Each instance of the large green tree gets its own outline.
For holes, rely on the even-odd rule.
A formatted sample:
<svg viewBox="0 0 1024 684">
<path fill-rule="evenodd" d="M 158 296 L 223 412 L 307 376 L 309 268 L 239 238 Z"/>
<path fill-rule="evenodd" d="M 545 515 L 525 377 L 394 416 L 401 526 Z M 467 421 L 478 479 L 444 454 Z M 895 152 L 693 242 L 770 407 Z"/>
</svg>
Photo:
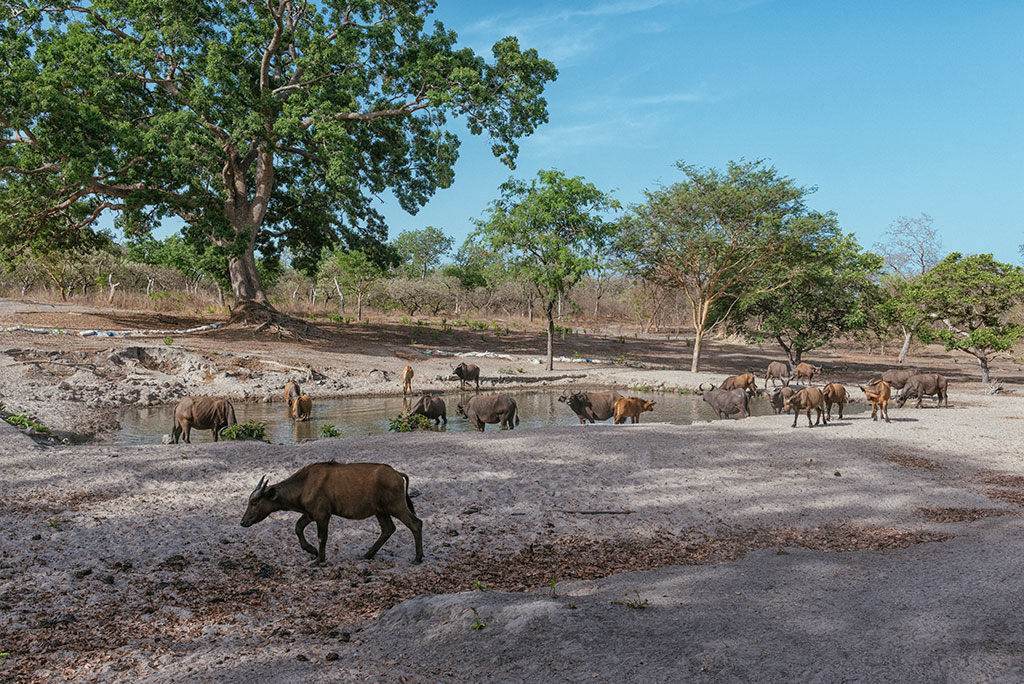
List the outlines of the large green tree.
<svg viewBox="0 0 1024 684">
<path fill-rule="evenodd" d="M 646 191 L 646 202 L 632 207 L 623 221 L 618 248 L 626 268 L 644 281 L 683 291 L 690 302 L 695 338 L 692 352 L 691 371 L 698 372 L 704 337 L 714 326 L 727 318 L 735 304 L 744 297 L 782 286 L 786 281 L 767 281 L 759 276 L 765 267 L 776 262 L 785 249 L 798 220 L 805 215 L 804 198 L 810 191 L 760 161 L 730 162 L 726 170 L 704 169 L 682 163 L 676 164 L 686 177 L 683 181 L 654 191 Z"/>
<path fill-rule="evenodd" d="M 934 320 L 936 325 L 935 336 L 950 350 L 958 350 L 972 355 L 979 360 L 983 382 L 990 382 L 989 362 L 997 356 L 1014 348 L 1024 337 L 1024 326 L 1012 312 L 1024 302 L 1024 271 L 1021 267 L 996 261 L 991 254 L 967 255 L 953 252 L 919 279 L 909 285 L 906 297 Z"/>
<path fill-rule="evenodd" d="M 607 213 L 620 208 L 617 201 L 580 177 L 569 177 L 556 170 L 542 170 L 530 181 L 511 179 L 500 186 L 501 197 L 492 203 L 483 219 L 478 219 L 474 237 L 505 262 L 514 275 L 532 284 L 542 302 L 547 320 L 547 369 L 552 371 L 555 308 L 558 301 L 589 272 L 599 265 L 598 256 L 608 241 L 613 227 L 603 219 Z"/>
<path fill-rule="evenodd" d="M 794 238 L 776 261 L 768 265 L 762 276 L 761 292 L 744 298 L 737 306 L 734 326 L 752 341 L 774 341 L 783 349 L 792 369 L 800 363 L 805 353 L 823 346 L 842 334 L 863 328 L 877 298 L 877 274 L 883 263 L 882 256 L 863 251 L 853 235 L 844 233 L 839 229 L 835 214 L 811 214 L 796 220 Z"/>
<path fill-rule="evenodd" d="M 428 19 L 435 6 L 434 0 L 351 0 L 239 2 L 232 0 L 84 0 L 13 0 L 0 6 L 0 246 L 11 250 L 89 228 L 105 210 L 121 211 L 135 231 L 173 215 L 185 221 L 187 238 L 225 250 L 232 292 L 238 302 L 267 303 L 256 267 L 256 253 L 270 254 L 287 244 L 297 268 L 312 272 L 322 249 L 342 240 L 353 246 L 367 238 L 380 243 L 388 231 L 373 199 L 389 189 L 404 209 L 413 213 L 439 189 L 451 185 L 460 140 L 448 127 L 452 119 L 464 120 L 471 134 L 489 136 L 494 155 L 513 168 L 518 140 L 548 119 L 542 88 L 558 74 L 553 65 L 508 36 L 494 44 L 492 62 L 457 44 L 457 34 Z"/>
</svg>

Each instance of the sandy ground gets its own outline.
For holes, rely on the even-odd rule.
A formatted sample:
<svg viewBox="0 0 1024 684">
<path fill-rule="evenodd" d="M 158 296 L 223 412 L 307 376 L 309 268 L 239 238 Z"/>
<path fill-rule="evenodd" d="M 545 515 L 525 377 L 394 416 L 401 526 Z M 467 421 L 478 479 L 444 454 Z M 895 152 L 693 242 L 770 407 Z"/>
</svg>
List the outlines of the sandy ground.
<svg viewBox="0 0 1024 684">
<path fill-rule="evenodd" d="M 295 446 L 238 444 L 138 447 L 35 447 L 3 436 L 0 529 L 0 632 L 8 658 L 0 670 L 13 681 L 456 681 L 1019 681 L 1024 671 L 1020 511 L 1024 490 L 1020 433 L 1024 399 L 960 395 L 951 409 L 896 410 L 889 425 L 858 416 L 820 428 L 792 428 L 786 415 L 698 425 L 587 426 L 496 433 L 436 433 L 336 439 Z M 375 523 L 335 520 L 325 568 L 313 568 L 293 537 L 292 515 L 279 513 L 249 530 L 238 526 L 248 493 L 263 473 L 279 480 L 305 463 L 328 459 L 387 462 L 409 474 L 425 529 L 426 562 L 412 567 L 412 534 L 401 528 L 372 562 L 358 558 L 375 537 Z"/>
<path fill-rule="evenodd" d="M 1020 682 L 1024 677 L 1024 579 L 1020 514 L 1024 499 L 1024 397 L 987 395 L 964 381 L 952 387 L 951 408 L 893 409 L 889 425 L 860 414 L 812 430 L 784 415 L 682 426 L 647 423 L 634 426 L 592 425 L 508 432 L 399 434 L 326 440 L 288 447 L 246 443 L 134 447 L 41 445 L 0 421 L 0 654 L 0 677 L 11 681 L 408 682 L 617 681 Z M 0 397 L 11 410 L 35 405 L 69 436 L 82 436 L 81 426 L 105 424 L 95 405 L 116 407 L 147 381 L 156 391 L 241 388 L 258 394 L 280 379 L 268 361 L 298 366 L 303 349 L 279 350 L 270 358 L 254 344 L 195 341 L 161 362 L 158 343 L 34 339 L 23 333 L 0 354 Z M 276 482 L 308 462 L 331 459 L 388 463 L 409 475 L 424 528 L 425 563 L 413 567 L 412 535 L 401 527 L 372 562 L 359 558 L 377 536 L 376 522 L 334 519 L 324 567 L 313 567 L 293 535 L 294 514 L 279 513 L 249 529 L 239 527 L 247 496 L 263 473 Z M 350 392 L 374 381 L 369 371 L 401 369 L 404 344 L 381 352 L 368 343 L 361 348 L 325 351 L 311 369 Z M 702 379 L 651 360 L 661 352 L 647 348 L 646 368 L 587 368 L 589 382 L 690 387 Z M 425 361 L 421 377 L 441 385 L 448 360 Z M 836 354 L 834 373 L 858 376 L 867 369 Z M 485 376 L 529 358 L 524 352 L 511 361 L 484 359 Z M 748 362 L 720 356 L 707 377 Z M 45 358 L 94 366 L 44 370 Z M 181 354 L 201 365 L 182 382 Z M 121 397 L 94 396 L 96 385 Z M 85 369 L 98 378 L 70 381 Z M 256 377 L 227 375 L 245 367 Z M 379 388 L 394 392 L 394 376 Z M 53 388 L 51 398 L 30 396 Z"/>
</svg>

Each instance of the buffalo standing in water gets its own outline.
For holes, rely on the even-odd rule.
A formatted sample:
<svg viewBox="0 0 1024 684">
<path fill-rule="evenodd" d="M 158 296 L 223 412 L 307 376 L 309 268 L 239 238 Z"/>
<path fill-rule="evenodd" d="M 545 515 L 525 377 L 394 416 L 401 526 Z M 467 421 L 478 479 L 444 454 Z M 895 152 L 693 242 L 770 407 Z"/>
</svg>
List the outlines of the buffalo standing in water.
<svg viewBox="0 0 1024 684">
<path fill-rule="evenodd" d="M 503 394 L 486 394 L 472 397 L 465 405 L 459 403 L 458 408 L 459 415 L 467 419 L 475 426 L 478 431 L 483 432 L 486 423 L 496 423 L 510 430 L 519 423 L 516 401 Z"/>
<path fill-rule="evenodd" d="M 199 429 L 211 429 L 213 433 L 213 440 L 218 442 L 220 432 L 225 428 L 236 424 L 235 412 L 231 403 L 224 399 L 205 397 L 189 397 L 179 402 L 175 409 L 172 430 L 172 440 L 176 445 L 182 434 L 184 443 L 190 443 L 190 432 L 192 428 Z"/>
</svg>

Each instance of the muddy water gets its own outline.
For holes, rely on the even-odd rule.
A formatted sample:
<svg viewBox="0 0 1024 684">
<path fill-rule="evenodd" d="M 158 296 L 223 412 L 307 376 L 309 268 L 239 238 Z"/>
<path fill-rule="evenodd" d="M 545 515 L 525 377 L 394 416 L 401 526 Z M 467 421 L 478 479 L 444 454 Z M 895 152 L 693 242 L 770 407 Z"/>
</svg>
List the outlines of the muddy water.
<svg viewBox="0 0 1024 684">
<path fill-rule="evenodd" d="M 268 440 L 274 443 L 296 443 L 308 438 L 320 438 L 321 425 L 332 424 L 344 435 L 382 434 L 388 431 L 389 420 L 411 407 L 415 397 L 403 402 L 402 396 L 374 396 L 315 400 L 312 415 L 309 422 L 293 422 L 286 417 L 284 403 L 234 403 L 237 420 L 242 423 L 253 420 L 266 424 Z M 127 409 L 120 414 L 120 428 L 104 441 L 110 444 L 124 445 L 159 444 L 163 435 L 171 432 L 173 406 Z M 516 400 L 521 422 L 517 429 L 578 424 L 578 419 L 566 405 L 558 401 L 562 389 L 548 391 L 504 392 Z M 623 396 L 639 396 L 656 402 L 654 412 L 641 414 L 641 422 L 664 422 L 679 424 L 715 420 L 715 414 L 699 396 L 652 392 L 638 394 L 626 391 Z M 456 405 L 469 399 L 473 393 L 455 393 L 441 394 L 447 406 L 448 419 L 447 430 L 464 431 L 473 429 L 469 422 L 457 415 Z M 771 415 L 772 411 L 766 399 L 751 400 L 750 407 L 753 415 Z M 191 438 L 195 444 L 212 441 L 211 430 L 193 431 Z M 861 404 L 846 405 L 846 414 L 861 412 L 865 407 Z M 497 425 L 488 425 L 488 431 L 497 429 Z M 780 422 L 793 419 L 779 416 Z"/>
</svg>

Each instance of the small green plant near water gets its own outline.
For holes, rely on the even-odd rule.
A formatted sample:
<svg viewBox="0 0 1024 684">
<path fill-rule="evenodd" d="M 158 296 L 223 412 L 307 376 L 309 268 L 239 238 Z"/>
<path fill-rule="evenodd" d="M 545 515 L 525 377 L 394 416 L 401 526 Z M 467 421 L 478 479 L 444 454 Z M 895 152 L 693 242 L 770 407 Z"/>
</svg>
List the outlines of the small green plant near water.
<svg viewBox="0 0 1024 684">
<path fill-rule="evenodd" d="M 474 588 L 480 591 L 487 591 L 487 586 L 483 583 L 473 579 L 472 584 Z"/>
<path fill-rule="evenodd" d="M 401 320 L 402 325 L 406 325 L 406 326 L 411 324 L 411 319 L 407 316 L 403 316 Z"/>
<path fill-rule="evenodd" d="M 332 424 L 325 424 L 321 426 L 321 437 L 326 439 L 340 436 L 341 432 Z"/>
<path fill-rule="evenodd" d="M 562 326 L 554 325 L 554 334 L 559 336 L 563 342 L 566 340 L 567 335 L 573 332 L 572 328 Z"/>
<path fill-rule="evenodd" d="M 3 665 L 8 658 L 10 657 L 10 653 L 8 652 L 0 652 L 0 665 Z"/>
<path fill-rule="evenodd" d="M 47 522 L 51 528 L 59 531 L 63 528 L 61 526 L 69 521 L 68 519 L 60 516 L 56 516 L 47 519 Z"/>
<path fill-rule="evenodd" d="M 552 598 L 557 597 L 556 589 L 557 581 L 558 581 L 557 576 L 553 576 L 549 584 L 549 586 Z"/>
<path fill-rule="evenodd" d="M 654 389 L 650 386 L 642 385 L 638 385 L 631 388 L 634 391 L 643 393 L 644 392 L 650 392 Z"/>
<path fill-rule="evenodd" d="M 169 336 L 165 336 L 164 341 L 165 345 L 170 346 L 172 345 L 173 341 L 173 337 Z"/>
<path fill-rule="evenodd" d="M 498 375 L 513 375 L 517 372 L 515 369 L 508 367 L 498 368 Z"/>
<path fill-rule="evenodd" d="M 389 431 L 396 432 L 407 432 L 425 430 L 429 431 L 433 428 L 430 420 L 424 416 L 416 414 L 414 415 L 399 415 L 389 420 Z"/>
<path fill-rule="evenodd" d="M 4 420 L 10 424 L 21 429 L 32 430 L 38 433 L 43 434 L 50 435 L 52 431 L 51 428 L 32 419 L 26 414 L 13 414 L 5 416 Z M 0 406 L 1 411 L 3 406 Z"/>
<path fill-rule="evenodd" d="M 253 419 L 243 424 L 237 424 L 224 429 L 221 433 L 222 438 L 230 440 L 256 440 L 265 441 L 266 437 L 266 423 L 257 422 Z"/>
<path fill-rule="evenodd" d="M 648 607 L 649 601 L 640 597 L 638 590 L 633 589 L 633 597 L 627 597 L 622 603 L 628 607 L 637 610 L 642 610 Z"/>
</svg>

